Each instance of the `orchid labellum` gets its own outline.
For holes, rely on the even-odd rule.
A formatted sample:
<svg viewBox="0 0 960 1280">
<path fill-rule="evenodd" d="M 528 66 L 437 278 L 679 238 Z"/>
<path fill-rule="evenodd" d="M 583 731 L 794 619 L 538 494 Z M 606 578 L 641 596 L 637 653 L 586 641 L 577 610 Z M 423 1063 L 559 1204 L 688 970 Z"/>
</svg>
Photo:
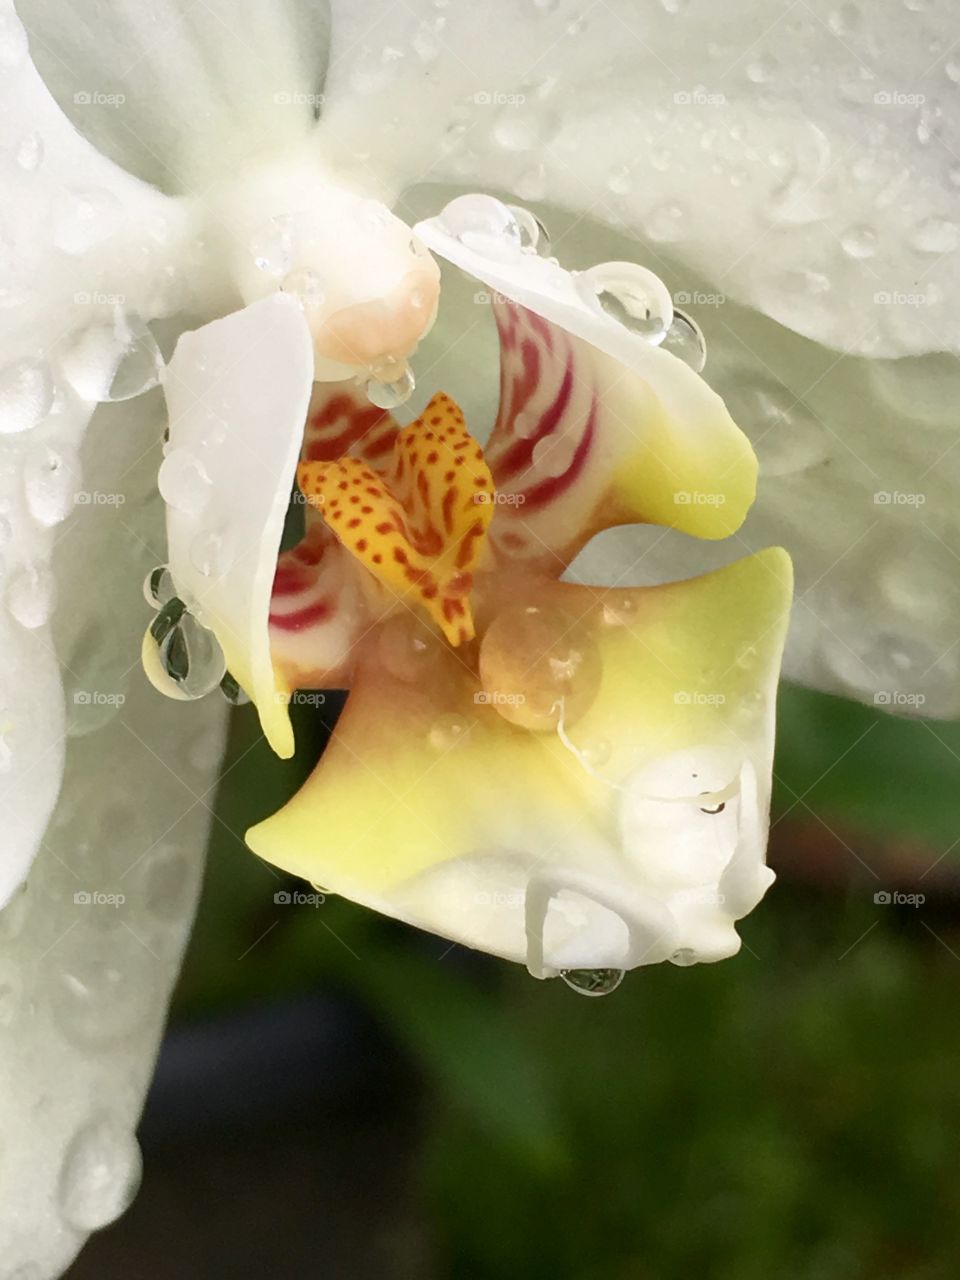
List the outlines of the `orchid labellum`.
<svg viewBox="0 0 960 1280">
<path fill-rule="evenodd" d="M 0 1062 L 4 1107 L 0 1223 L 4 1275 L 51 1277 L 130 1200 L 140 1165 L 133 1132 L 196 892 L 227 707 L 215 689 L 252 700 L 268 743 L 282 757 L 297 752 L 289 707 L 312 690 L 348 689 L 346 708 L 308 783 L 247 836 L 261 858 L 374 909 L 596 993 L 630 967 L 718 960 L 738 950 L 735 925 L 764 895 L 775 689 L 792 585 L 787 548 L 798 564 L 799 603 L 787 650 L 788 671 L 811 684 L 861 697 L 911 688 L 932 715 L 958 713 L 955 476 L 956 266 L 953 15 L 761 4 L 505 2 L 250 0 L 3 0 L 0 4 L 0 322 L 0 535 L 4 539 L 3 684 L 0 690 L 0 1030 L 15 1046 Z"/>
</svg>

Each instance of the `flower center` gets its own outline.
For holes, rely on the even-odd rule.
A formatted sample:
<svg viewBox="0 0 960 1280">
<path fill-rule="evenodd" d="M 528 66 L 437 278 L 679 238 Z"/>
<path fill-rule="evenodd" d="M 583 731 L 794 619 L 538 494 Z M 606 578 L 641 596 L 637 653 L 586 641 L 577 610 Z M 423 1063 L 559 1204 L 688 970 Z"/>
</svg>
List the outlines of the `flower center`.
<svg viewBox="0 0 960 1280">
<path fill-rule="evenodd" d="M 300 489 L 342 544 L 369 570 L 387 594 L 424 608 L 454 647 L 473 638 L 475 629 L 468 598 L 476 566 L 494 510 L 492 478 L 482 450 L 467 430 L 460 407 L 443 393 L 436 394 L 418 419 L 405 428 L 378 433 L 374 449 L 367 448 L 367 460 L 347 455 L 335 461 L 304 461 L 297 470 Z M 390 445 L 388 461 L 381 466 L 374 455 Z"/>
</svg>

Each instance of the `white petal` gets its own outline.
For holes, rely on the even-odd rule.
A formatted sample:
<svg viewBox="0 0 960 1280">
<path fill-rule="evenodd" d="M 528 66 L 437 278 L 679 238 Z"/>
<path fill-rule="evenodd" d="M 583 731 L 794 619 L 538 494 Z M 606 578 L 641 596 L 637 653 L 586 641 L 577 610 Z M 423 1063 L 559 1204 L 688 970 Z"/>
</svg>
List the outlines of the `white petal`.
<svg viewBox="0 0 960 1280">
<path fill-rule="evenodd" d="M 332 54 L 320 135 L 328 151 L 369 156 L 369 164 L 396 186 L 443 179 L 512 191 L 524 199 L 547 199 L 611 224 L 629 226 L 733 296 L 808 336 L 844 351 L 896 355 L 960 347 L 960 315 L 953 303 L 960 281 L 960 233 L 953 185 L 960 124 L 944 59 L 960 33 L 960 12 L 941 5 L 933 28 L 905 6 L 876 6 L 847 13 L 824 1 L 791 16 L 774 0 L 741 0 L 718 11 L 693 3 L 674 13 L 656 1 L 617 0 L 586 11 L 576 3 L 457 5 L 438 13 L 432 4 L 334 2 Z M 922 299 L 922 305 L 877 303 L 880 296 Z"/>
<path fill-rule="evenodd" d="M 104 152 L 130 170 L 168 190 L 205 189 L 214 172 L 228 173 L 259 149 L 278 150 L 311 128 L 320 100 L 319 92 L 327 49 L 324 6 L 305 0 L 205 0 L 200 4 L 181 0 L 111 0 L 18 0 L 17 6 L 30 36 L 31 52 L 52 93 L 76 126 Z"/>
<path fill-rule="evenodd" d="M 258 706 L 264 730 L 274 749 L 285 757 L 293 754 L 293 741 L 283 689 L 275 678 L 270 655 L 268 620 L 272 585 L 313 383 L 314 359 L 311 335 L 299 304 L 280 293 L 182 336 L 163 380 L 170 418 L 169 440 L 159 482 L 168 509 L 167 526 L 170 569 L 179 594 L 219 639 L 230 671 Z M 219 542 L 212 565 L 208 553 L 211 538 Z"/>
<path fill-rule="evenodd" d="M 138 638 L 149 615 L 139 584 L 163 548 L 162 509 L 154 493 L 163 420 L 161 396 L 156 392 L 136 404 L 104 407 L 89 426 L 82 453 L 87 497 L 56 532 L 57 605 L 52 626 L 66 681 L 66 770 L 62 794 L 26 886 L 0 911 L 0 1128 L 4 1136 L 4 1190 L 0 1200 L 0 1255 L 3 1274 L 52 1278 L 63 1273 L 91 1229 L 106 1224 L 123 1209 L 135 1187 L 138 1159 L 134 1136 L 199 886 L 209 821 L 207 802 L 221 760 L 226 708 L 218 699 L 187 707 L 169 704 L 148 686 L 137 668 Z M 28 766 L 48 736 L 48 761 L 57 754 L 52 727 L 63 719 L 63 699 L 46 630 L 23 631 L 16 655 L 30 660 L 6 668 L 4 685 L 33 710 L 11 737 L 10 775 L 17 803 L 40 804 Z M 0 826 L 4 861 L 9 854 L 10 828 L 5 811 Z M 4 645 L 14 626 L 4 610 Z M 44 547 L 53 533 L 34 534 Z"/>
</svg>

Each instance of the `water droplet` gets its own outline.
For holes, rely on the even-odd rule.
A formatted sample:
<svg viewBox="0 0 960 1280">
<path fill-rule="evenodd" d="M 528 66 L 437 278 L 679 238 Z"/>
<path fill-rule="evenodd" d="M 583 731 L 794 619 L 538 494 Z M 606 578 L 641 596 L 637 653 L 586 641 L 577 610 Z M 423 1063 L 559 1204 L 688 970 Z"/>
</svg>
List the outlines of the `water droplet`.
<svg viewBox="0 0 960 1280">
<path fill-rule="evenodd" d="M 601 309 L 625 327 L 655 345 L 662 342 L 673 321 L 673 306 L 670 294 L 662 280 L 648 269 L 630 262 L 610 262 L 597 265 L 579 274 L 577 278 L 578 287 L 586 300 Z"/>
<path fill-rule="evenodd" d="M 141 655 L 146 676 L 158 691 L 176 700 L 195 700 L 205 696 L 220 684 L 226 672 L 224 655 L 215 634 L 189 613 L 181 600 L 175 596 L 161 609 L 145 633 Z"/>
<path fill-rule="evenodd" d="M 316 310 L 326 301 L 322 278 L 316 271 L 308 268 L 300 268 L 285 276 L 281 285 L 281 290 L 294 296 L 306 312 Z"/>
<path fill-rule="evenodd" d="M 118 200 L 111 192 L 101 190 L 72 193 L 66 197 L 54 227 L 53 242 L 57 248 L 72 256 L 80 255 L 111 237 L 116 231 L 120 221 L 122 209 Z"/>
<path fill-rule="evenodd" d="M 385 669 L 398 679 L 411 683 L 417 683 L 430 672 L 436 672 L 438 668 L 438 651 L 441 643 L 436 633 L 424 622 L 405 611 L 387 617 L 380 629 L 378 640 L 379 657 Z"/>
<path fill-rule="evenodd" d="M 428 735 L 430 746 L 439 752 L 446 752 L 455 748 L 465 737 L 469 730 L 469 724 L 463 717 L 455 714 L 449 714 L 439 718 L 432 726 Z"/>
<path fill-rule="evenodd" d="M 187 514 L 195 514 L 202 510 L 209 498 L 212 486 L 209 476 L 199 459 L 186 448 L 174 448 L 164 459 L 159 470 L 158 484 L 161 495 L 168 505 Z"/>
<path fill-rule="evenodd" d="M 621 984 L 624 977 L 624 971 L 619 969 L 604 968 L 602 969 L 585 969 L 581 970 L 569 969 L 560 970 L 559 975 L 568 987 L 579 994 L 590 997 L 597 997 L 612 994 Z"/>
<path fill-rule="evenodd" d="M 46 624 L 52 613 L 54 601 L 54 582 L 48 567 L 41 565 L 23 567 L 12 577 L 7 590 L 7 605 L 11 614 L 20 625 L 29 630 L 40 628 Z"/>
<path fill-rule="evenodd" d="M 391 410 L 407 402 L 413 394 L 416 385 L 414 373 L 408 364 L 392 360 L 389 365 L 378 367 L 366 384 L 365 393 L 372 404 L 382 409 Z"/>
<path fill-rule="evenodd" d="M 960 59 L 954 58 L 949 58 L 944 65 L 944 71 L 948 78 L 954 83 L 960 83 Z"/>
<path fill-rule="evenodd" d="M 21 142 L 16 153 L 17 164 L 26 172 L 35 172 L 42 163 L 44 155 L 44 146 L 41 134 L 34 132 L 25 137 Z"/>
<path fill-rule="evenodd" d="M 940 254 L 953 252 L 960 243 L 960 230 L 956 223 L 940 217 L 932 217 L 925 220 L 914 229 L 910 242 L 913 248 L 923 253 Z"/>
<path fill-rule="evenodd" d="M 457 197 L 446 205 L 439 216 L 443 228 L 466 247 L 490 257 L 507 258 L 516 256 L 521 250 L 522 242 L 521 229 L 509 207 L 494 197 L 482 194 L 470 194 Z"/>
<path fill-rule="evenodd" d="M 279 279 L 287 274 L 291 269 L 294 243 L 294 231 L 292 218 L 287 215 L 279 215 L 272 218 L 257 231 L 250 241 L 250 250 L 256 267 L 270 278 Z"/>
<path fill-rule="evenodd" d="M 232 705 L 237 706 L 249 705 L 250 699 L 233 675 L 228 670 L 220 683 L 220 690 L 225 699 Z"/>
<path fill-rule="evenodd" d="M 687 0 L 660 0 L 660 4 L 664 11 L 672 16 L 675 16 L 682 12 L 686 5 Z"/>
<path fill-rule="evenodd" d="M 582 758 L 587 765 L 592 768 L 598 768 L 609 761 L 612 753 L 612 744 L 607 738 L 597 738 L 587 741 L 580 749 Z"/>
<path fill-rule="evenodd" d="M 140 317 L 130 313 L 116 316 L 113 328 L 113 333 L 121 349 L 112 379 L 101 399 L 108 402 L 120 402 L 134 398 L 158 385 L 164 366 L 163 358 L 158 345 L 150 330 Z"/>
<path fill-rule="evenodd" d="M 543 111 L 523 111 L 514 106 L 507 106 L 501 111 L 493 125 L 492 136 L 495 143 L 505 151 L 520 153 L 532 151 L 541 143 L 545 129 L 545 120 Z"/>
<path fill-rule="evenodd" d="M 602 668 L 599 647 L 587 626 L 559 609 L 530 606 L 511 606 L 499 613 L 487 630 L 480 645 L 479 672 L 486 699 L 506 721 L 536 731 L 554 731 L 562 719 L 567 727 L 590 709 L 599 688 Z"/>
<path fill-rule="evenodd" d="M 59 1032 L 69 1043 L 85 1049 L 113 1046 L 125 1042 L 153 1016 L 157 975 L 153 958 L 136 938 L 122 930 L 107 943 L 99 942 L 94 925 L 85 923 L 80 919 L 89 908 L 77 907 L 78 925 L 49 954 L 47 962 L 53 969 L 53 979 L 48 986 L 51 1011 Z"/>
<path fill-rule="evenodd" d="M 647 235 L 652 241 L 659 243 L 672 243 L 680 240 L 684 233 L 684 212 L 681 206 L 673 203 L 667 203 L 656 207 L 645 217 L 644 224 Z"/>
<path fill-rule="evenodd" d="M 49 367 L 43 360 L 21 360 L 8 365 L 0 371 L 0 434 L 15 434 L 32 429 L 51 411 L 54 398 L 54 386 Z"/>
<path fill-rule="evenodd" d="M 80 466 L 77 458 L 47 446 L 41 446 L 26 460 L 24 472 L 24 485 L 28 508 L 33 518 L 42 526 L 51 527 L 63 521 L 73 509 L 76 495 L 80 484 Z"/>
<path fill-rule="evenodd" d="M 755 84 L 769 84 L 775 77 L 777 70 L 777 62 L 769 56 L 765 55 L 748 62 L 745 71 L 748 80 Z"/>
<path fill-rule="evenodd" d="M 77 1231 L 92 1231 L 110 1224 L 128 1208 L 138 1190 L 142 1169 L 140 1149 L 132 1132 L 116 1118 L 102 1115 L 83 1126 L 74 1136 L 67 1149 L 59 1181 L 59 1204 L 65 1221 Z"/>
<path fill-rule="evenodd" d="M 670 962 L 679 967 L 689 967 L 697 962 L 697 957 L 695 951 L 691 948 L 680 948 L 670 955 Z"/>
<path fill-rule="evenodd" d="M 176 590 L 172 576 L 167 566 L 162 565 L 154 568 L 146 576 L 143 583 L 143 594 L 147 603 L 156 609 L 163 608 L 176 594 Z"/>
<path fill-rule="evenodd" d="M 863 260 L 873 257 L 877 250 L 878 238 L 876 231 L 870 226 L 863 224 L 857 224 L 847 228 L 841 235 L 841 244 L 844 251 L 848 256 L 856 260 Z"/>
<path fill-rule="evenodd" d="M 524 252 L 534 252 L 544 257 L 549 256 L 551 246 L 549 235 L 543 222 L 529 210 L 521 206 L 512 205 L 508 207 L 513 214 L 519 226 L 521 235 L 521 247 Z"/>
<path fill-rule="evenodd" d="M 661 345 L 663 349 L 676 356 L 698 373 L 705 367 L 707 356 L 706 340 L 698 324 L 684 312 L 675 309 L 672 323 Z"/>
<path fill-rule="evenodd" d="M 162 844 L 149 852 L 137 870 L 138 895 L 151 913 L 159 919 L 173 923 L 182 922 L 193 900 L 196 883 L 201 871 L 201 863 L 183 849 L 174 844 Z"/>
</svg>

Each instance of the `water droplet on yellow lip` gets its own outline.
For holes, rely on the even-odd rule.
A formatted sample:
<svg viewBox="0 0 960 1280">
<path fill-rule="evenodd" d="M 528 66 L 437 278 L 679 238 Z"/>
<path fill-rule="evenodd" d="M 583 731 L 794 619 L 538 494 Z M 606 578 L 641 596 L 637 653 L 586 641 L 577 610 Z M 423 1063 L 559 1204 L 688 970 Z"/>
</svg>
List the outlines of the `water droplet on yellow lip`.
<svg viewBox="0 0 960 1280">
<path fill-rule="evenodd" d="M 500 612 L 487 630 L 481 643 L 479 662 L 482 687 L 487 696 L 486 700 L 505 720 L 524 728 L 543 731 L 555 730 L 561 720 L 568 725 L 584 714 L 593 702 L 600 686 L 601 664 L 599 648 L 585 625 L 558 609 L 518 605 Z"/>
</svg>

